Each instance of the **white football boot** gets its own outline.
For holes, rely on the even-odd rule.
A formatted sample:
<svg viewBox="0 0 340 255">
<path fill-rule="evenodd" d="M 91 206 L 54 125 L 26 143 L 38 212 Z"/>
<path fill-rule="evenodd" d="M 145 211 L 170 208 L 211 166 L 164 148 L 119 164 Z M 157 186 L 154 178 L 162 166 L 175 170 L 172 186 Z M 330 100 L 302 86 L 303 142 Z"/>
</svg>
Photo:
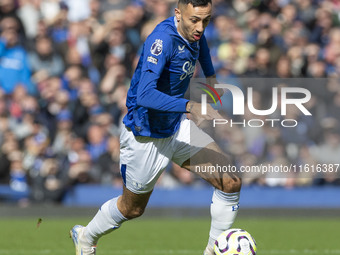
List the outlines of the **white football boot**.
<svg viewBox="0 0 340 255">
<path fill-rule="evenodd" d="M 84 231 L 85 227 L 80 225 L 75 225 L 70 231 L 70 236 L 72 239 L 75 246 L 76 251 L 76 255 L 95 255 L 96 253 L 96 246 L 94 246 L 89 243 L 84 235 Z"/>
<path fill-rule="evenodd" d="M 210 246 L 208 244 L 203 254 L 204 255 L 215 255 L 213 248 Z"/>
</svg>

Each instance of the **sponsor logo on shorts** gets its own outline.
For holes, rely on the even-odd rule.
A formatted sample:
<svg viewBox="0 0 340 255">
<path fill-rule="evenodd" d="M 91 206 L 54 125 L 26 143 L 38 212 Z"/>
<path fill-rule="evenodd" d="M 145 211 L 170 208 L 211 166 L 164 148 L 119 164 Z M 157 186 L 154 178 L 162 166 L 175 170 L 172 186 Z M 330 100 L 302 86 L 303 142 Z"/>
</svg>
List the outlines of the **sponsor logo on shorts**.
<svg viewBox="0 0 340 255">
<path fill-rule="evenodd" d="M 139 183 L 135 181 L 133 181 L 132 184 L 136 190 L 142 190 L 144 187 L 142 183 Z"/>
</svg>

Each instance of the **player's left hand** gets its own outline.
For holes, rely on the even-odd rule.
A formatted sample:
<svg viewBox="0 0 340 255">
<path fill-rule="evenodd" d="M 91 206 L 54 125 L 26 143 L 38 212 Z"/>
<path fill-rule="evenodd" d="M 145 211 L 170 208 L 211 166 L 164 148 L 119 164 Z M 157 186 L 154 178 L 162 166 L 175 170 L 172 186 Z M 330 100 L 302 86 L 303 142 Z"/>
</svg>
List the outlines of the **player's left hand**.
<svg viewBox="0 0 340 255">
<path fill-rule="evenodd" d="M 219 113 L 218 111 L 213 108 L 210 104 L 207 104 L 206 114 L 203 115 L 202 112 L 202 104 L 196 102 L 190 101 L 187 104 L 186 109 L 189 114 L 190 112 L 191 117 L 191 121 L 192 120 L 197 124 L 195 125 L 200 126 L 204 120 L 223 119 L 223 118 Z"/>
</svg>

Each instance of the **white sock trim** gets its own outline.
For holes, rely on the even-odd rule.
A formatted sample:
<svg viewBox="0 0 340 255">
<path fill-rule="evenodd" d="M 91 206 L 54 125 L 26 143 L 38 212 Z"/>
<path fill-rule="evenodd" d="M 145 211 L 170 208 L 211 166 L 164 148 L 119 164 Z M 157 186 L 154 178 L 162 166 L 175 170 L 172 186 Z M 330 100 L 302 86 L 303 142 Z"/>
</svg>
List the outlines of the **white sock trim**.
<svg viewBox="0 0 340 255">
<path fill-rule="evenodd" d="M 111 204 L 112 209 L 110 210 L 112 219 L 120 226 L 122 223 L 128 220 L 126 217 L 124 217 L 118 208 L 117 203 L 119 197 L 111 200 L 112 201 Z"/>
<path fill-rule="evenodd" d="M 238 203 L 240 196 L 240 192 L 228 193 L 222 191 L 217 189 L 214 190 L 214 195 L 212 196 L 216 196 L 219 199 L 231 204 Z"/>
</svg>

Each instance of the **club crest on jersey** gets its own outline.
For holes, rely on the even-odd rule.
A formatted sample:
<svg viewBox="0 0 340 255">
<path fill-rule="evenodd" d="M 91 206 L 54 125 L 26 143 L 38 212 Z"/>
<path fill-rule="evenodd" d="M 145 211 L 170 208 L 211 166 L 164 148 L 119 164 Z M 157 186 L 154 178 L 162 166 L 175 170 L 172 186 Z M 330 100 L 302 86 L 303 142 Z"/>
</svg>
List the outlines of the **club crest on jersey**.
<svg viewBox="0 0 340 255">
<path fill-rule="evenodd" d="M 163 45 L 163 41 L 159 39 L 156 39 L 154 43 L 152 45 L 150 50 L 153 55 L 157 56 L 161 54 L 162 53 Z"/>
</svg>

